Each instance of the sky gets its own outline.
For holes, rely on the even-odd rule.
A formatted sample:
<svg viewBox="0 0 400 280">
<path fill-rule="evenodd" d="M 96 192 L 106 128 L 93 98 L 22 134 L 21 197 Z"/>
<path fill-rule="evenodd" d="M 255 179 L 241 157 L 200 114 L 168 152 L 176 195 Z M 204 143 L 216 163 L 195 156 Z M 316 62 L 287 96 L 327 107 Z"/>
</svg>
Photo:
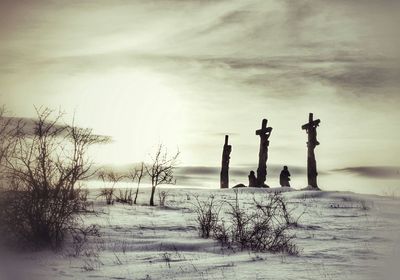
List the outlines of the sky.
<svg viewBox="0 0 400 280">
<path fill-rule="evenodd" d="M 400 115 L 399 108 L 400 69 L 399 2 L 392 0 L 295 0 L 202 1 L 198 0 L 118 1 L 53 1 L 49 0 L 25 1 L 0 0 L 0 100 L 16 117 L 33 118 L 35 113 L 34 106 L 46 106 L 65 111 L 67 122 L 74 116 L 77 124 L 113 138 L 113 144 L 96 148 L 93 157 L 101 164 L 124 165 L 144 160 L 157 144 L 163 143 L 171 150 L 179 149 L 181 166 L 219 167 L 225 134 L 229 134 L 232 146 L 231 167 L 245 170 L 256 169 L 259 140 L 255 133 L 265 117 L 273 129 L 270 141 L 269 165 L 275 170 L 284 165 L 303 171 L 306 164 L 306 135 L 300 126 L 307 121 L 309 111 L 322 121 L 317 133 L 321 145 L 316 148 L 318 166 L 323 183 L 331 188 L 344 181 L 349 186 L 348 176 L 364 180 L 353 183 L 360 187 L 399 186 L 399 157 Z M 235 180 L 248 180 L 240 171 Z M 336 176 L 323 178 L 324 173 Z"/>
</svg>

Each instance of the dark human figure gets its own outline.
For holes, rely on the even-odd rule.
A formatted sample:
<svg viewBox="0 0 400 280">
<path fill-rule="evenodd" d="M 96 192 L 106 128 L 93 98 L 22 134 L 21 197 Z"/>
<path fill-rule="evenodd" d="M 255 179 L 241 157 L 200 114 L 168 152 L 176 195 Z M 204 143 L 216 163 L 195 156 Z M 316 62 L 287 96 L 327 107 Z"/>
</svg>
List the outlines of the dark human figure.
<svg viewBox="0 0 400 280">
<path fill-rule="evenodd" d="M 247 186 L 252 187 L 256 187 L 257 181 L 257 177 L 256 179 L 255 173 L 254 171 L 250 171 L 250 174 L 248 176 L 249 181 L 249 185 Z"/>
<path fill-rule="evenodd" d="M 222 164 L 220 176 L 220 188 L 229 188 L 229 169 L 230 155 L 232 150 L 232 146 L 228 144 L 228 141 L 229 137 L 227 134 L 225 137 L 225 142 L 223 148 L 222 160 Z"/>
<path fill-rule="evenodd" d="M 284 166 L 283 169 L 280 174 L 280 183 L 281 187 L 290 187 L 290 178 L 291 174 L 290 173 L 287 166 Z"/>
<path fill-rule="evenodd" d="M 320 144 L 317 140 L 317 133 L 316 129 L 319 125 L 320 124 L 320 120 L 319 119 L 315 120 L 313 120 L 313 113 L 309 113 L 309 121 L 308 123 L 303 125 L 301 129 L 306 130 L 306 131 L 308 135 L 308 140 L 307 145 L 308 149 L 307 162 L 307 168 L 308 186 L 313 188 L 315 189 L 319 189 L 317 182 L 317 174 L 318 176 L 314 149 L 315 149 L 316 146 Z"/>
<path fill-rule="evenodd" d="M 269 142 L 268 140 L 270 136 L 272 129 L 271 127 L 267 127 L 267 119 L 263 119 L 262 122 L 262 128 L 256 131 L 256 135 L 260 135 L 260 141 L 259 160 L 257 172 L 257 180 L 256 187 L 269 187 L 269 186 L 265 184 L 267 172 L 267 165 L 266 165 L 268 157 L 268 150 Z"/>
</svg>

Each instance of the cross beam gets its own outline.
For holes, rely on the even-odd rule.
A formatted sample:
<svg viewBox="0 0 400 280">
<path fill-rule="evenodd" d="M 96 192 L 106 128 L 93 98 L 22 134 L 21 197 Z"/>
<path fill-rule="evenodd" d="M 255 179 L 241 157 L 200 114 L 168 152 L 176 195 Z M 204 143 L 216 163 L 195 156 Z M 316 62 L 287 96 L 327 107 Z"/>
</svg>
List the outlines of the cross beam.
<svg viewBox="0 0 400 280">
<path fill-rule="evenodd" d="M 256 135 L 264 135 L 271 132 L 272 131 L 272 127 L 267 127 L 268 120 L 267 119 L 263 119 L 262 121 L 262 125 L 261 129 L 257 130 L 256 131 Z"/>
<path fill-rule="evenodd" d="M 319 126 L 320 122 L 320 119 L 314 120 L 313 119 L 313 113 L 309 113 L 309 121 L 308 123 L 303 125 L 302 127 L 303 131 L 305 128 L 306 130 L 310 128 L 311 127 L 315 128 L 315 127 Z"/>
</svg>

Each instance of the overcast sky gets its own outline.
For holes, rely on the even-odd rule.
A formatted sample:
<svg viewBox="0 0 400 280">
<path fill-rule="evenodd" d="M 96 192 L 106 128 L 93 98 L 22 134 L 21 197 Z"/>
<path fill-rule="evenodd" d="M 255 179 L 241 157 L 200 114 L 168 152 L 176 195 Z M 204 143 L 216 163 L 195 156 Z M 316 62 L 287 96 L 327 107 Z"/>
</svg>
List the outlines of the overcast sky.
<svg viewBox="0 0 400 280">
<path fill-rule="evenodd" d="M 321 122 L 318 134 L 321 144 L 317 149 L 317 160 L 321 170 L 327 170 L 371 166 L 400 166 L 399 150 L 400 124 L 399 17 L 399 4 L 393 0 L 319 0 L 309 1 L 299 0 L 193 1 L 187 0 L 151 1 L 14 1 L 0 0 L 0 101 L 18 117 L 34 117 L 33 104 L 61 108 L 71 115 L 75 112 L 78 125 L 94 128 L 97 133 L 113 136 L 114 143 L 96 153 L 97 160 L 104 163 L 123 164 L 142 160 L 153 146 L 162 141 L 172 149 L 180 147 L 182 165 L 219 166 L 224 134 L 230 134 L 233 147 L 231 166 L 256 165 L 259 140 L 255 133 L 264 117 L 274 129 L 270 141 L 270 163 L 275 165 L 306 166 L 306 134 L 300 128 L 312 111 Z"/>
</svg>

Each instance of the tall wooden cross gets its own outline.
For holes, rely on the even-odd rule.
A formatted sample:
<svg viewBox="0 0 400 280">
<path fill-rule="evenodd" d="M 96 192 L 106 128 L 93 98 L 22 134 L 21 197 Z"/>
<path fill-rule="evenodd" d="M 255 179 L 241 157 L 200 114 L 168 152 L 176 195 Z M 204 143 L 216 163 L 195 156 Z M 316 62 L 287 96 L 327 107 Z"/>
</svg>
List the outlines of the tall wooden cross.
<svg viewBox="0 0 400 280">
<path fill-rule="evenodd" d="M 267 168 L 268 150 L 269 142 L 268 140 L 270 136 L 272 131 L 272 127 L 267 127 L 268 120 L 267 119 L 263 119 L 261 129 L 256 130 L 256 135 L 260 136 L 260 140 L 259 159 L 257 171 L 257 183 L 256 187 L 267 187 L 269 186 L 265 184 L 267 172 Z"/>
<path fill-rule="evenodd" d="M 313 113 L 309 113 L 309 119 L 308 123 L 303 125 L 301 129 L 306 130 L 306 131 L 308 135 L 308 140 L 307 145 L 308 149 L 307 160 L 307 168 L 308 186 L 317 189 L 319 189 L 317 182 L 317 174 L 318 176 L 314 149 L 315 149 L 316 146 L 320 144 L 317 140 L 317 133 L 316 129 L 319 125 L 320 124 L 320 120 L 319 119 L 315 120 L 313 118 Z"/>
<path fill-rule="evenodd" d="M 229 137 L 227 134 L 225 137 L 225 142 L 223 148 L 222 161 L 221 165 L 220 182 L 220 188 L 229 188 L 229 170 L 230 154 L 232 150 L 232 146 L 228 144 Z"/>
</svg>

